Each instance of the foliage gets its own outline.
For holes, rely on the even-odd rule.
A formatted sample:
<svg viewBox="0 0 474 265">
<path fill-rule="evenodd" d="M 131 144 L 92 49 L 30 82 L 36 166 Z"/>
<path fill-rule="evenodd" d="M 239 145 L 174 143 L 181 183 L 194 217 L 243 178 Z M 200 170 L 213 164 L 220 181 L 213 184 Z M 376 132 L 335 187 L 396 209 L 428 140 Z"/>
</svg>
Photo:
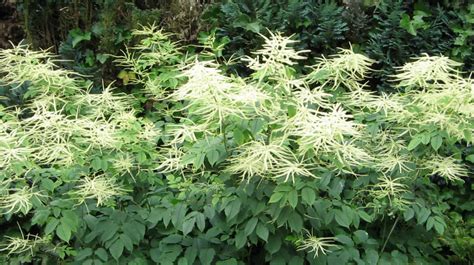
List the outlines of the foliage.
<svg viewBox="0 0 474 265">
<path fill-rule="evenodd" d="M 108 85 L 99 92 L 91 91 L 91 82 L 69 70 L 58 68 L 56 58 L 43 51 L 35 52 L 20 46 L 0 51 L 1 83 L 12 90 L 26 86 L 22 104 L 1 108 L 0 167 L 0 201 L 2 232 L 2 263 L 13 264 L 24 262 L 95 264 L 345 264 L 350 263 L 373 264 L 443 264 L 453 261 L 468 262 L 472 254 L 472 230 L 467 226 L 472 224 L 472 187 L 471 180 L 473 156 L 472 143 L 474 100 L 472 79 L 464 78 L 459 71 L 460 64 L 445 57 L 423 54 L 400 67 L 391 78 L 394 94 L 375 94 L 365 82 L 374 72 L 371 67 L 376 62 L 348 47 L 329 57 L 314 58 L 314 65 L 305 67 L 303 75 L 295 69 L 310 52 L 296 49 L 298 42 L 279 33 L 269 33 L 260 49 L 243 59 L 250 72 L 249 77 L 227 74 L 220 56 L 225 40 L 203 35 L 202 53 L 194 55 L 188 53 L 154 25 L 132 32 L 138 43 L 114 59 L 123 70 L 122 78 L 134 87 L 131 94 L 122 94 Z"/>
<path fill-rule="evenodd" d="M 184 0 L 166 1 L 99 0 L 74 1 L 70 0 L 50 1 L 32 1 L 24 0 L 18 2 L 18 9 L 24 16 L 23 22 L 26 33 L 27 42 L 34 48 L 51 48 L 59 53 L 61 57 L 66 60 L 60 64 L 82 74 L 94 75 L 95 84 L 100 84 L 104 78 L 107 83 L 113 81 L 118 73 L 112 62 L 111 55 L 117 55 L 130 43 L 132 30 L 137 28 L 141 25 L 159 24 L 170 32 L 175 32 L 177 38 L 187 41 L 195 40 L 200 29 L 199 15 L 209 1 Z M 180 8 L 187 5 L 186 9 Z"/>
<path fill-rule="evenodd" d="M 423 53 L 427 53 L 433 56 L 444 55 L 465 63 L 464 70 L 472 70 L 471 55 L 471 20 L 472 16 L 464 1 L 448 1 L 444 4 L 439 1 L 426 1 L 422 0 L 412 1 L 323 1 L 317 0 L 305 1 L 291 0 L 269 1 L 265 0 L 245 1 L 223 0 L 211 5 L 207 12 L 203 14 L 203 19 L 216 28 L 218 36 L 229 38 L 227 57 L 236 53 L 242 56 L 257 49 L 261 45 L 261 41 L 253 37 L 254 33 L 267 34 L 267 30 L 283 32 L 287 35 L 294 35 L 299 42 L 298 48 L 311 50 L 311 54 L 305 64 L 314 64 L 311 58 L 336 53 L 336 47 L 348 48 L 351 44 L 354 49 L 365 53 L 378 63 L 372 67 L 378 71 L 370 79 L 372 89 L 383 91 L 391 88 L 388 77 L 394 73 L 394 67 L 400 66 L 411 58 Z M 239 67 L 240 73 L 246 73 Z"/>
</svg>

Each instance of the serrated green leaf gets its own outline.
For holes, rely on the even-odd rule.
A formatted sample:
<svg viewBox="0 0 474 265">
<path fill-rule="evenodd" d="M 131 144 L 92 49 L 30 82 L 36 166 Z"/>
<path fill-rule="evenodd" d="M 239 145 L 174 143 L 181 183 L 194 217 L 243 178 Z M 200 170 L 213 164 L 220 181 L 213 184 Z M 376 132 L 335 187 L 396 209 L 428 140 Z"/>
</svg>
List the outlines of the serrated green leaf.
<svg viewBox="0 0 474 265">
<path fill-rule="evenodd" d="M 243 248 L 247 241 L 247 238 L 244 231 L 239 231 L 236 233 L 235 240 L 235 245 L 237 248 L 238 249 Z"/>
<path fill-rule="evenodd" d="M 283 198 L 284 194 L 279 192 L 276 192 L 272 194 L 269 200 L 269 203 L 274 203 L 278 202 Z"/>
<path fill-rule="evenodd" d="M 46 226 L 44 231 L 46 235 L 47 234 L 51 234 L 55 229 L 59 223 L 59 220 L 54 218 L 50 218 Z"/>
<path fill-rule="evenodd" d="M 432 148 L 436 151 L 441 147 L 442 143 L 442 137 L 439 135 L 437 135 L 431 138 L 431 144 Z"/>
<path fill-rule="evenodd" d="M 468 155 L 466 158 L 466 160 L 472 163 L 474 163 L 474 154 L 470 154 L 472 155 Z"/>
<path fill-rule="evenodd" d="M 71 236 L 71 229 L 66 225 L 68 224 L 61 223 L 57 226 L 56 231 L 56 235 L 61 239 L 64 241 L 68 242 L 70 240 Z"/>
<path fill-rule="evenodd" d="M 212 150 L 208 152 L 207 152 L 206 156 L 211 166 L 214 166 L 217 161 L 218 161 L 219 157 L 219 152 L 216 150 Z"/>
<path fill-rule="evenodd" d="M 198 212 L 196 215 L 196 224 L 198 228 L 201 232 L 204 231 L 205 227 L 205 217 L 203 213 Z"/>
<path fill-rule="evenodd" d="M 223 261 L 218 261 L 217 260 L 216 265 L 238 265 L 238 263 L 236 259 L 234 258 L 230 258 L 232 259 L 228 259 Z"/>
<path fill-rule="evenodd" d="M 105 249 L 103 248 L 99 248 L 94 251 L 95 255 L 105 262 L 108 261 L 108 255 Z"/>
<path fill-rule="evenodd" d="M 306 187 L 302 189 L 301 193 L 302 201 L 304 201 L 306 204 L 311 205 L 315 202 L 316 196 L 316 195 L 313 189 Z"/>
<path fill-rule="evenodd" d="M 413 209 L 411 208 L 409 208 L 405 210 L 403 214 L 405 222 L 406 221 L 408 221 L 414 217 L 415 213 Z"/>
<path fill-rule="evenodd" d="M 351 223 L 351 219 L 349 215 L 341 210 L 335 210 L 335 219 L 338 224 L 344 227 L 349 228 L 349 227 Z"/>
<path fill-rule="evenodd" d="M 264 224 L 260 223 L 259 222 L 256 228 L 256 232 L 257 236 L 266 242 L 267 242 L 269 234 L 269 230 L 268 229 Z"/>
<path fill-rule="evenodd" d="M 184 235 L 186 235 L 192 231 L 194 227 L 196 219 L 193 217 L 183 222 L 183 224 L 182 231 Z"/>
<path fill-rule="evenodd" d="M 410 151 L 415 149 L 421 142 L 421 138 L 419 137 L 416 137 L 412 138 L 407 148 L 409 151 L 410 149 Z"/>
<path fill-rule="evenodd" d="M 303 220 L 301 216 L 296 212 L 293 212 L 289 215 L 288 220 L 288 224 L 291 230 L 295 232 L 300 232 L 303 228 Z"/>
<path fill-rule="evenodd" d="M 119 239 L 118 239 L 110 246 L 109 251 L 114 259 L 117 260 L 118 260 L 120 256 L 121 256 L 123 252 L 124 246 L 123 242 Z"/>
<path fill-rule="evenodd" d="M 292 190 L 287 194 L 287 198 L 288 202 L 293 209 L 296 208 L 296 207 L 298 203 L 298 194 L 296 190 Z"/>
<path fill-rule="evenodd" d="M 200 264 L 206 265 L 210 265 L 212 262 L 214 258 L 215 254 L 215 250 L 211 248 L 207 248 L 209 249 L 204 249 L 199 252 L 199 259 L 201 263 Z"/>
</svg>

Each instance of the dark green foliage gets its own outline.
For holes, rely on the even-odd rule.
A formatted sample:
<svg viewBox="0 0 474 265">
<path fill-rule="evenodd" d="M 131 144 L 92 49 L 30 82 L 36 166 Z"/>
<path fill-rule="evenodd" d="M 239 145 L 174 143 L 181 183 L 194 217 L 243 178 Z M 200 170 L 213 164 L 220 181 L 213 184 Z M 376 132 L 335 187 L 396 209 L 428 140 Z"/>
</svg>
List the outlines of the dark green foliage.
<svg viewBox="0 0 474 265">
<path fill-rule="evenodd" d="M 472 173 L 474 169 L 474 148 L 464 142 L 455 143 L 439 135 L 423 139 L 413 135 L 407 151 L 415 154 L 442 150 L 443 154 L 456 156 L 469 170 L 470 177 L 463 178 L 464 182 L 450 183 L 440 176 L 409 178 L 406 182 L 411 188 L 403 198 L 415 202 L 406 209 L 397 209 L 388 198 L 375 199 L 363 190 L 378 183 L 378 172 L 364 171 L 357 177 L 335 174 L 331 169 L 315 168 L 317 178 L 298 177 L 295 182 L 273 181 L 263 178 L 252 178 L 247 182 L 222 170 L 226 165 L 224 161 L 233 153 L 227 149 L 250 141 L 263 132 L 272 133 L 273 128 L 257 119 L 225 128 L 224 136 L 210 137 L 185 146 L 189 167 L 206 169 L 184 176 L 156 171 L 157 154 L 168 136 L 162 135 L 157 144 L 134 143 L 142 125 L 135 125 L 123 138 L 123 147 L 136 163 L 133 170 L 119 175 L 121 182 L 129 191 L 112 203 L 98 207 L 95 201 L 90 199 L 81 204 L 71 200 L 66 192 L 74 189 L 75 182 L 67 182 L 84 177 L 81 172 L 94 173 L 111 172 L 111 160 L 120 152 L 101 150 L 83 159 L 84 165 L 74 165 L 65 170 L 40 168 L 42 173 L 28 179 L 48 194 L 47 205 L 37 201 L 28 214 L 0 215 L 0 236 L 23 237 L 22 233 L 42 236 L 48 242 L 33 246 L 34 257 L 28 251 L 18 255 L 0 255 L 0 264 L 189 264 L 241 265 L 246 264 L 471 264 L 474 259 L 474 217 Z M 448 55 L 465 63 L 464 70 L 472 70 L 474 66 L 473 45 L 474 5 L 463 1 L 361 1 L 275 0 L 224 0 L 211 5 L 203 16 L 206 25 L 197 18 L 209 1 L 196 1 L 191 13 L 177 15 L 186 1 L 96 1 L 25 1 L 20 3 L 26 18 L 26 29 L 30 42 L 37 47 L 56 46 L 62 58 L 71 60 L 63 65 L 89 76 L 97 84 L 115 82 L 120 90 L 131 90 L 134 97 L 133 108 L 137 117 L 149 119 L 159 129 L 165 131 L 164 124 L 181 123 L 177 117 L 183 112 L 183 105 L 150 97 L 152 89 L 168 92 L 184 82 L 177 65 L 194 52 L 204 50 L 199 59 L 204 60 L 215 59 L 221 63 L 232 56 L 248 55 L 263 43 L 256 33 L 267 35 L 269 30 L 278 30 L 299 40 L 297 49 L 309 49 L 307 64 L 313 62 L 315 56 L 332 54 L 340 47 L 352 46 L 377 62 L 368 82 L 372 90 L 390 91 L 390 81 L 396 67 L 423 53 Z M 144 67 L 153 83 L 146 83 L 146 78 L 114 64 L 113 60 L 125 46 L 140 41 L 130 34 L 139 24 L 159 24 L 175 33 L 177 39 L 192 43 L 201 29 L 210 29 L 200 35 L 199 40 L 205 47 L 190 47 L 175 53 L 173 44 L 167 42 L 163 49 L 174 55 L 164 60 Z M 330 248 L 333 252 L 315 257 L 313 252 L 297 251 L 294 243 L 306 233 L 305 228 L 319 237 L 334 236 L 338 247 Z M 0 86 L 0 103 L 5 106 L 15 105 L 22 107 L 24 94 L 30 85 L 26 82 L 19 87 Z M 381 112 L 365 117 L 354 117 L 376 132 L 386 126 Z M 239 64 L 224 65 L 222 70 L 248 77 L 249 69 Z"/>
<path fill-rule="evenodd" d="M 454 35 L 448 24 L 450 20 L 448 13 L 440 7 L 419 6 L 414 12 L 424 12 L 423 22 L 416 31 L 411 25 L 409 31 L 403 26 L 403 17 L 409 17 L 409 13 L 405 11 L 402 1 L 388 1 L 389 4 L 381 4 L 377 10 L 375 10 L 373 18 L 374 22 L 377 26 L 371 29 L 367 43 L 362 45 L 368 56 L 378 61 L 378 70 L 380 70 L 375 76 L 381 81 L 379 89 L 383 89 L 387 82 L 387 78 L 395 72 L 394 67 L 402 65 L 403 62 L 422 53 L 427 53 L 431 55 L 449 55 L 450 49 L 453 49 Z M 407 23 L 414 23 L 411 20 Z"/>
<path fill-rule="evenodd" d="M 393 68 L 422 53 L 451 56 L 465 63 L 465 70 L 472 69 L 472 43 L 473 33 L 472 29 L 473 5 L 463 1 L 440 3 L 436 1 L 402 1 L 398 0 L 384 1 L 328 1 L 316 0 L 304 1 L 292 0 L 268 1 L 264 0 L 246 1 L 223 0 L 211 6 L 202 18 L 217 28 L 218 36 L 227 36 L 230 40 L 226 56 L 235 53 L 242 55 L 257 48 L 260 42 L 253 37 L 253 33 L 267 34 L 267 30 L 280 31 L 288 35 L 295 34 L 295 39 L 300 41 L 299 48 L 310 49 L 309 62 L 311 63 L 314 56 L 333 54 L 338 47 L 348 47 L 349 43 L 378 62 L 376 69 L 381 70 L 369 81 L 379 90 L 388 89 L 388 77 L 395 72 Z"/>
</svg>

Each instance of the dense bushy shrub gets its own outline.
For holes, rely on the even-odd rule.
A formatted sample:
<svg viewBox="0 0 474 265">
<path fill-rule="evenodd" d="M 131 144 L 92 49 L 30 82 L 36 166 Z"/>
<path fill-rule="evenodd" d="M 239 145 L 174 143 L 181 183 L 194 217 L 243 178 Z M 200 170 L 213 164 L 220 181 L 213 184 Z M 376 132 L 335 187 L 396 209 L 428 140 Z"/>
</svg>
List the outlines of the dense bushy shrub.
<svg viewBox="0 0 474 265">
<path fill-rule="evenodd" d="M 256 0 L 250 1 L 221 0 L 211 5 L 202 18 L 216 28 L 217 36 L 229 38 L 227 57 L 236 54 L 245 55 L 261 46 L 261 40 L 253 38 L 254 33 L 268 34 L 266 29 L 282 31 L 287 35 L 294 35 L 299 42 L 298 47 L 302 49 L 310 49 L 311 55 L 306 63 L 313 64 L 312 57 L 334 54 L 338 46 L 348 48 L 350 44 L 356 49 L 364 52 L 378 63 L 372 67 L 377 70 L 371 77 L 372 89 L 385 90 L 390 89 L 387 77 L 395 72 L 394 67 L 400 66 L 409 59 L 423 53 L 435 56 L 441 55 L 450 56 L 460 62 L 465 62 L 464 71 L 472 70 L 472 45 L 467 44 L 473 42 L 472 26 L 474 5 L 463 1 L 448 1 L 444 3 L 437 1 L 399 1 L 323 1 L 319 0 L 303 1 L 282 0 L 278 1 Z"/>
<path fill-rule="evenodd" d="M 305 60 L 309 51 L 293 49 L 294 41 L 275 32 L 264 38 L 262 48 L 243 60 L 251 71 L 249 76 L 226 75 L 218 62 L 222 46 L 211 37 L 204 39 L 203 53 L 195 55 L 186 53 L 164 33 L 152 26 L 133 32 L 139 44 L 126 50 L 115 62 L 123 69 L 122 78 L 135 87 L 131 94 L 121 94 L 108 85 L 98 94 L 90 90 L 91 83 L 73 72 L 57 68 L 52 54 L 31 51 L 22 47 L 0 51 L 1 84 L 14 90 L 26 85 L 23 104 L 1 108 L 0 155 L 1 262 L 7 264 L 26 262 L 92 264 L 329 264 L 426 264 L 441 264 L 472 259 L 472 187 L 468 176 L 472 173 L 473 151 L 474 83 L 459 72 L 460 64 L 445 57 L 423 54 L 400 67 L 391 78 L 394 94 L 376 94 L 363 82 L 373 74 L 373 60 L 350 49 L 340 49 L 334 56 L 314 58 L 315 64 L 304 69 L 309 74 L 300 74 L 294 68 L 299 60 Z"/>
</svg>

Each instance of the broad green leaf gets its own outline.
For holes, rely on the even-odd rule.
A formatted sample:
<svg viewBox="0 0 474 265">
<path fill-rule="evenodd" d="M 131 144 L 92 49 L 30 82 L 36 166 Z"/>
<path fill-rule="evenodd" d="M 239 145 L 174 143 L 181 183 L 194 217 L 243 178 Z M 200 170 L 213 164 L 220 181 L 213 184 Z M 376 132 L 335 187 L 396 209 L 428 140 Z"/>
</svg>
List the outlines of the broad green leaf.
<svg viewBox="0 0 474 265">
<path fill-rule="evenodd" d="M 216 265 L 238 265 L 238 263 L 236 259 L 234 258 L 230 258 L 232 259 L 228 259 L 223 261 L 218 261 L 217 260 Z"/>
<path fill-rule="evenodd" d="M 442 143 L 442 136 L 438 135 L 437 135 L 431 138 L 431 144 L 432 148 L 436 151 L 441 147 Z"/>
<path fill-rule="evenodd" d="M 336 222 L 340 225 L 344 227 L 349 228 L 350 225 L 352 221 L 351 222 L 351 217 L 346 213 L 341 210 L 335 210 L 335 216 Z"/>
<path fill-rule="evenodd" d="M 51 218 L 47 224 L 44 231 L 46 235 L 47 234 L 51 234 L 57 226 L 59 224 L 59 220 L 54 218 Z"/>
<path fill-rule="evenodd" d="M 431 211 L 429 209 L 425 208 L 421 208 L 419 212 L 417 212 L 417 222 L 418 224 L 422 224 L 427 220 L 430 215 Z"/>
<path fill-rule="evenodd" d="M 427 220 L 426 225 L 426 229 L 427 231 L 431 230 L 431 229 L 434 225 L 435 221 L 436 222 L 434 218 L 433 217 L 429 217 Z"/>
<path fill-rule="evenodd" d="M 246 242 L 247 242 L 247 238 L 244 231 L 239 231 L 236 233 L 235 240 L 235 246 L 239 249 L 245 246 Z"/>
<path fill-rule="evenodd" d="M 123 242 L 119 239 L 118 239 L 110 246 L 109 251 L 114 259 L 117 260 L 118 260 L 120 256 L 121 256 L 123 252 L 124 246 Z"/>
<path fill-rule="evenodd" d="M 303 220 L 301 216 L 295 211 L 291 213 L 288 218 L 288 224 L 292 231 L 296 232 L 300 232 L 303 228 Z"/>
<path fill-rule="evenodd" d="M 354 242 L 352 240 L 349 236 L 342 234 L 336 235 L 336 240 L 350 247 L 353 247 L 354 246 Z"/>
<path fill-rule="evenodd" d="M 113 237 L 117 232 L 119 228 L 119 227 L 117 224 L 110 221 L 101 224 L 101 228 L 103 229 L 103 232 L 101 236 L 101 241 L 103 242 L 107 241 Z"/>
<path fill-rule="evenodd" d="M 81 261 L 87 258 L 92 255 L 93 252 L 91 248 L 86 248 L 79 250 L 76 255 L 75 258 L 77 261 Z"/>
<path fill-rule="evenodd" d="M 94 254 L 105 262 L 108 261 L 108 257 L 109 257 L 105 249 L 103 248 L 100 248 L 96 249 L 94 253 L 96 253 Z"/>
<path fill-rule="evenodd" d="M 377 265 L 379 260 L 379 255 L 377 251 L 373 249 L 366 249 L 365 252 L 366 257 L 366 261 L 371 265 Z"/>
<path fill-rule="evenodd" d="M 74 48 L 81 42 L 87 40 L 91 40 L 91 32 L 84 32 L 80 29 L 74 29 L 69 32 L 69 33 L 72 38 L 72 47 Z"/>
<path fill-rule="evenodd" d="M 468 155 L 466 158 L 466 160 L 472 163 L 474 163 L 474 154 L 470 154 L 472 155 Z"/>
<path fill-rule="evenodd" d="M 212 262 L 214 258 L 215 254 L 215 250 L 211 248 L 207 248 L 207 249 L 200 250 L 199 255 L 200 264 L 206 265 L 210 265 Z"/>
<path fill-rule="evenodd" d="M 57 226 L 56 231 L 56 235 L 61 239 L 64 241 L 68 242 L 70 240 L 71 236 L 71 229 L 65 223 L 61 223 Z"/>
<path fill-rule="evenodd" d="M 225 209 L 225 213 L 228 219 L 229 220 L 233 219 L 239 212 L 240 210 L 241 204 L 240 200 L 235 200 L 230 203 L 229 203 Z"/>
<path fill-rule="evenodd" d="M 371 215 L 367 214 L 366 212 L 362 210 L 358 210 L 357 212 L 360 218 L 367 222 L 370 222 L 368 223 L 372 222 L 372 218 L 373 219 Z"/>
<path fill-rule="evenodd" d="M 416 137 L 412 138 L 407 148 L 409 151 L 410 149 L 410 151 L 415 149 L 421 142 L 421 138 L 419 137 Z"/>
<path fill-rule="evenodd" d="M 409 15 L 405 14 L 402 14 L 402 18 L 400 21 L 400 26 L 406 30 L 411 34 L 411 35 L 416 36 L 417 34 L 415 27 L 414 27 Z"/>
<path fill-rule="evenodd" d="M 409 208 L 405 210 L 403 214 L 405 222 L 406 221 L 408 221 L 414 217 L 415 213 L 413 209 L 411 208 Z"/>
<path fill-rule="evenodd" d="M 181 203 L 179 204 L 177 204 L 174 208 L 174 212 L 171 219 L 172 224 L 176 227 L 181 227 L 184 221 L 187 210 L 187 208 L 185 204 Z"/>
<path fill-rule="evenodd" d="M 198 228 L 201 232 L 204 231 L 205 227 L 205 217 L 203 213 L 198 212 L 196 215 L 196 224 Z"/>
<path fill-rule="evenodd" d="M 437 221 L 437 222 L 434 223 L 434 227 L 437 233 L 440 235 L 444 234 L 445 229 L 446 225 L 443 223 Z"/>
<path fill-rule="evenodd" d="M 268 241 L 265 245 L 265 249 L 267 249 L 270 254 L 273 254 L 279 251 L 281 247 L 281 243 L 282 243 L 280 238 L 276 236 L 271 236 Z"/>
<path fill-rule="evenodd" d="M 208 152 L 207 152 L 206 156 L 211 166 L 214 166 L 217 161 L 218 161 L 219 157 L 219 152 L 216 150 L 212 150 Z"/>
<path fill-rule="evenodd" d="M 269 200 L 269 203 L 274 203 L 279 202 L 284 195 L 285 194 L 278 192 L 274 192 L 276 193 L 273 193 Z"/>
<path fill-rule="evenodd" d="M 287 194 L 287 198 L 290 205 L 293 209 L 296 208 L 296 207 L 298 203 L 298 194 L 296 190 L 292 190 Z"/>
<path fill-rule="evenodd" d="M 184 235 L 186 235 L 192 231 L 194 227 L 196 219 L 193 217 L 183 222 L 183 224 L 182 231 Z"/>
<path fill-rule="evenodd" d="M 246 223 L 244 231 L 245 231 L 245 235 L 248 236 L 254 231 L 256 226 L 258 222 L 258 218 L 254 217 L 253 217 Z"/>
<path fill-rule="evenodd" d="M 267 242 L 269 234 L 269 231 L 267 227 L 262 223 L 258 223 L 258 224 L 256 228 L 256 232 L 257 236 L 266 242 Z"/>
<path fill-rule="evenodd" d="M 369 237 L 367 232 L 363 230 L 358 230 L 354 232 L 354 239 L 357 244 L 365 243 L 366 241 Z"/>
<path fill-rule="evenodd" d="M 302 199 L 306 204 L 311 205 L 315 202 L 316 196 L 314 190 L 310 188 L 306 187 L 302 189 L 301 193 Z"/>
</svg>

